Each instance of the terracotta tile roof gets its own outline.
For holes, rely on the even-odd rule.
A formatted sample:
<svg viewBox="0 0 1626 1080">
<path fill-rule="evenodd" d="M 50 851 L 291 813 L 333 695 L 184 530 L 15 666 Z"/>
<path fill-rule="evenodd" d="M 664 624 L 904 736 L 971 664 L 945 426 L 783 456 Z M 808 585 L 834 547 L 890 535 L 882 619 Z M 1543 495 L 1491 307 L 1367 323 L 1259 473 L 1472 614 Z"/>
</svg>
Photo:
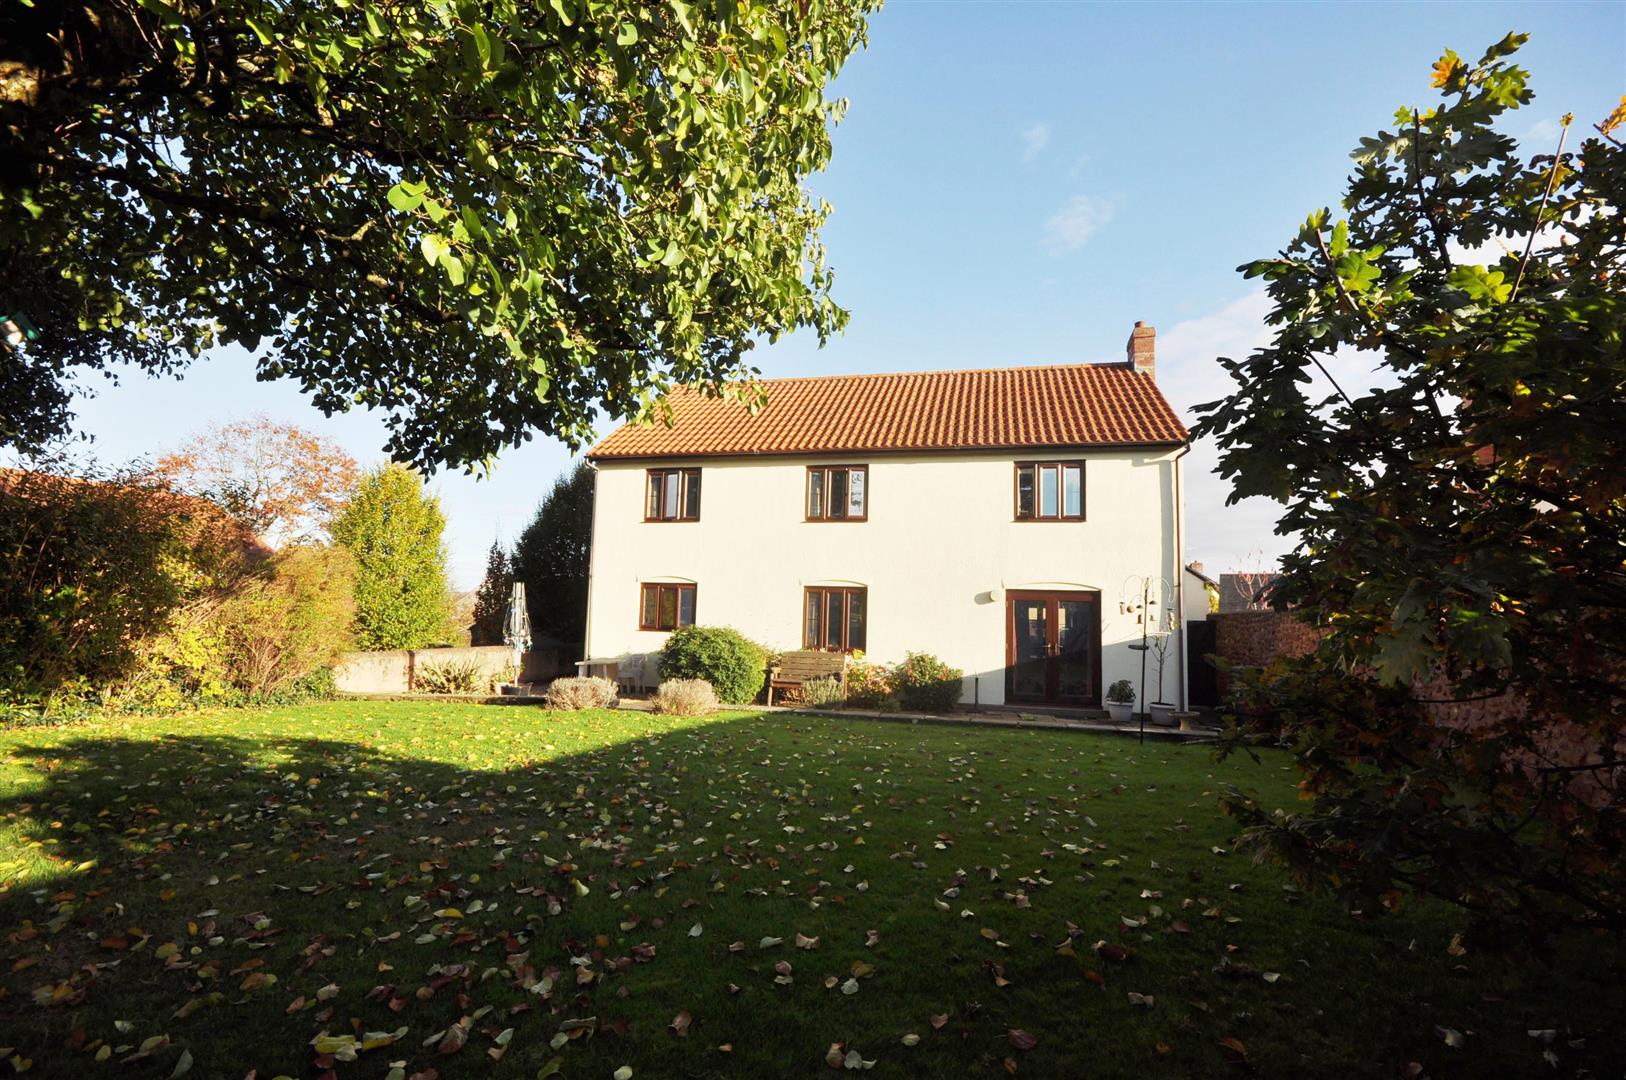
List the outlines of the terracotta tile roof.
<svg viewBox="0 0 1626 1080">
<path fill-rule="evenodd" d="M 753 417 L 744 406 L 682 387 L 671 395 L 674 424 L 625 424 L 590 450 L 592 460 L 610 459 L 992 448 L 1038 448 L 1180 444 L 1188 433 L 1151 378 L 1118 364 L 1081 364 L 1058 366 L 761 380 L 767 391 L 767 404 Z"/>
</svg>

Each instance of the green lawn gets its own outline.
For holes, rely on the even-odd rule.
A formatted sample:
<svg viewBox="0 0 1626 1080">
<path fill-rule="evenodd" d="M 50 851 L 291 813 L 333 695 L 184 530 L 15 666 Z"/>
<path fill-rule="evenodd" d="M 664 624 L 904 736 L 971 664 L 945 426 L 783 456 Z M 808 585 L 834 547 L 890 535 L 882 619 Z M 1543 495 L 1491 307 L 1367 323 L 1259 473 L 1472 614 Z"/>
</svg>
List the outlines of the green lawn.
<svg viewBox="0 0 1626 1080">
<path fill-rule="evenodd" d="M 1234 826 L 1215 810 L 1216 784 L 1234 781 L 1285 803 L 1294 793 L 1286 757 L 1214 765 L 1208 749 L 1088 735 L 755 715 L 676 720 L 634 713 L 551 714 L 524 707 L 355 702 L 0 732 L 0 1050 L 35 1076 L 171 1076 L 179 1064 L 198 1077 L 411 1077 L 609 1077 L 625 1064 L 639 1077 L 820 1075 L 833 1042 L 873 1063 L 873 1076 L 1195 1076 L 1398 1076 L 1414 1060 L 1433 1076 L 1620 1075 L 1620 959 L 1570 941 L 1559 964 L 1509 983 L 1485 960 L 1447 955 L 1454 917 L 1439 909 L 1370 920 L 1288 889 L 1280 872 L 1227 852 Z"/>
</svg>

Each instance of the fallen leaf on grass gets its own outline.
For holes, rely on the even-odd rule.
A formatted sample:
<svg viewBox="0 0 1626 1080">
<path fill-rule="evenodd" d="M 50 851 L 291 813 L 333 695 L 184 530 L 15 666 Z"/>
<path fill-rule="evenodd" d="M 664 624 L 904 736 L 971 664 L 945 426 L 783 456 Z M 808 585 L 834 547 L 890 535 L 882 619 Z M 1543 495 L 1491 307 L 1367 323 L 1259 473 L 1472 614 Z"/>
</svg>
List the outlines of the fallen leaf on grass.
<svg viewBox="0 0 1626 1080">
<path fill-rule="evenodd" d="M 1007 1031 L 1007 1041 L 1011 1047 L 1020 1051 L 1031 1051 L 1037 1044 L 1037 1038 L 1025 1030 L 1012 1028 Z"/>
<path fill-rule="evenodd" d="M 438 1043 L 437 1052 L 443 1055 L 455 1054 L 465 1046 L 473 1019 L 469 1017 L 465 1017 L 457 1023 L 450 1026 Z"/>
<path fill-rule="evenodd" d="M 684 1009 L 677 1014 L 668 1026 L 678 1037 L 687 1037 L 693 1018 L 690 1010 Z"/>
</svg>

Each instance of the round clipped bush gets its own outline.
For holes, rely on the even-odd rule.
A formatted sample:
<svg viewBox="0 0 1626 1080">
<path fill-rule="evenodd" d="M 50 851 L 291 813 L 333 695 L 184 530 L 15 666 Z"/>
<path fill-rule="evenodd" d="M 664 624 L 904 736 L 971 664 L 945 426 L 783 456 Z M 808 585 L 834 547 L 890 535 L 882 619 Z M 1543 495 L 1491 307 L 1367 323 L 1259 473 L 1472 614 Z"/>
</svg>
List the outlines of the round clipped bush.
<svg viewBox="0 0 1626 1080">
<path fill-rule="evenodd" d="M 610 680 L 598 677 L 567 677 L 554 680 L 548 687 L 545 698 L 545 706 L 552 710 L 570 710 L 607 708 L 615 704 L 618 696 L 618 686 Z"/>
<path fill-rule="evenodd" d="M 732 628 L 691 626 L 678 629 L 669 635 L 661 655 L 659 668 L 662 679 L 702 679 L 711 684 L 721 702 L 736 704 L 750 703 L 757 695 L 765 683 L 767 654 L 763 648 Z"/>
<path fill-rule="evenodd" d="M 703 716 L 715 711 L 719 703 L 713 688 L 707 681 L 699 679 L 671 679 L 662 682 L 650 700 L 653 711 L 663 714 L 685 716 Z"/>
<path fill-rule="evenodd" d="M 962 692 L 963 672 L 947 665 L 930 653 L 906 653 L 906 659 L 892 668 L 892 681 L 899 704 L 905 709 L 941 712 L 949 711 L 959 702 Z"/>
</svg>

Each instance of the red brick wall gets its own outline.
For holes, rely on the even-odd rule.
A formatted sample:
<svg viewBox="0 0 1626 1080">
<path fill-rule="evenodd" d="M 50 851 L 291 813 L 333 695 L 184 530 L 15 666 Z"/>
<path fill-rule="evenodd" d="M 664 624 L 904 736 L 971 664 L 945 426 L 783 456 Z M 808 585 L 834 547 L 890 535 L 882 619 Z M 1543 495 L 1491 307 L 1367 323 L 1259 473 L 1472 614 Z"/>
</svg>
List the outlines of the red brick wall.
<svg viewBox="0 0 1626 1080">
<path fill-rule="evenodd" d="M 1323 632 L 1300 621 L 1287 613 L 1272 611 L 1243 611 L 1210 615 L 1216 626 L 1216 651 L 1218 656 L 1233 666 L 1263 666 L 1278 657 L 1296 657 L 1313 652 Z M 1226 672 L 1220 671 L 1218 679 L 1221 701 L 1229 691 L 1229 680 Z"/>
</svg>

